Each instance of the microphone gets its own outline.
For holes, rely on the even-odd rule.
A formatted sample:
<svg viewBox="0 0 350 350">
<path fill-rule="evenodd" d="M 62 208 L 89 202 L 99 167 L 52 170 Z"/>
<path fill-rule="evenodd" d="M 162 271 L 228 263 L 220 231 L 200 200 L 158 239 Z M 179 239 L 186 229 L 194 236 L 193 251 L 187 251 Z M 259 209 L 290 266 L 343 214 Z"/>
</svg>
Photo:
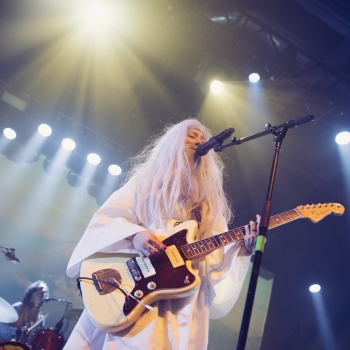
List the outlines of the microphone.
<svg viewBox="0 0 350 350">
<path fill-rule="evenodd" d="M 196 156 L 200 157 L 205 155 L 209 152 L 208 151 L 215 147 L 219 145 L 233 134 L 235 130 L 234 128 L 228 128 L 223 131 L 217 135 L 212 137 L 206 142 L 198 146 L 196 150 Z"/>
</svg>

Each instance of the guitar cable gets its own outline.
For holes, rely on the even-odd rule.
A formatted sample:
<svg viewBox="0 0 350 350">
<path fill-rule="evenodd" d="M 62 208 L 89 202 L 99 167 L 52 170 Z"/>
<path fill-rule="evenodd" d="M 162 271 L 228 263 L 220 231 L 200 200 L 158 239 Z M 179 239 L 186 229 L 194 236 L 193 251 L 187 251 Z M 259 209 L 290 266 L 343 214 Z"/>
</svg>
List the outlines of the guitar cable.
<svg viewBox="0 0 350 350">
<path fill-rule="evenodd" d="M 77 281 L 77 286 L 79 293 L 79 295 L 82 299 L 82 292 L 80 282 L 82 280 L 90 280 L 94 282 L 94 286 L 96 281 L 116 288 L 120 290 L 124 295 L 126 297 L 129 295 L 117 285 L 115 283 L 111 283 L 107 281 L 103 280 L 101 280 L 93 278 L 84 277 L 80 277 L 76 279 Z M 115 282 L 115 279 L 114 280 Z"/>
<path fill-rule="evenodd" d="M 77 281 L 77 286 L 79 293 L 79 295 L 82 299 L 82 293 L 81 286 L 80 284 L 81 280 L 90 280 L 94 282 L 98 282 L 112 286 L 119 290 L 124 294 L 125 298 L 125 305 L 126 309 L 129 309 L 129 302 L 128 297 L 130 297 L 137 301 L 138 303 L 142 305 L 147 309 L 154 312 L 157 311 L 152 307 L 150 306 L 145 304 L 139 300 L 131 294 L 126 291 L 117 280 L 113 278 L 114 282 L 115 283 L 108 282 L 104 280 L 101 280 L 93 278 L 84 277 L 80 277 L 76 279 Z"/>
</svg>

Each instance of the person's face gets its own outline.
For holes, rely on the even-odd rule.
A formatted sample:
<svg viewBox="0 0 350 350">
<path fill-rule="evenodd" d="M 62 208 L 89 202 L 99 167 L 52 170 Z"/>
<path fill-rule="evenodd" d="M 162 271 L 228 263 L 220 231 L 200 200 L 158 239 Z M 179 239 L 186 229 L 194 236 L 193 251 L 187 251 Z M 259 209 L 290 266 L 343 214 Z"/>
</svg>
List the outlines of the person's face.
<svg viewBox="0 0 350 350">
<path fill-rule="evenodd" d="M 204 143 L 205 139 L 203 134 L 200 130 L 193 128 L 190 129 L 188 129 L 185 143 L 188 144 L 198 146 Z"/>
<path fill-rule="evenodd" d="M 31 301 L 35 304 L 41 303 L 45 295 L 46 291 L 45 287 L 43 286 L 39 286 L 32 294 L 32 296 L 30 300 Z"/>
</svg>

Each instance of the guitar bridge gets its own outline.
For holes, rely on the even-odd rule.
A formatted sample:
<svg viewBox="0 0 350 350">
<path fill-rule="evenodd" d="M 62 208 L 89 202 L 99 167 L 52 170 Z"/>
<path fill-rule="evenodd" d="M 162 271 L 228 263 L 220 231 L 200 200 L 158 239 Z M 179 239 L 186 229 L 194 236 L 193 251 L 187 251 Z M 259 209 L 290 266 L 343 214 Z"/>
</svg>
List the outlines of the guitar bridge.
<svg viewBox="0 0 350 350">
<path fill-rule="evenodd" d="M 116 282 L 121 283 L 121 277 L 120 273 L 116 270 L 112 269 L 105 269 L 94 272 L 92 275 L 94 285 L 99 294 L 102 295 L 108 294 L 112 292 L 117 289 Z"/>
</svg>

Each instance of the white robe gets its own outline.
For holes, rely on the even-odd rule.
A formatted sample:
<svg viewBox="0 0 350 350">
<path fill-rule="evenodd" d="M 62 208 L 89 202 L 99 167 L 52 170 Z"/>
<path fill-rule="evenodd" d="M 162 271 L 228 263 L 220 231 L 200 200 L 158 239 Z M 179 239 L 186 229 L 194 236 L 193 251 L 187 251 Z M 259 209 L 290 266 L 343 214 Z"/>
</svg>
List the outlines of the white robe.
<svg viewBox="0 0 350 350">
<path fill-rule="evenodd" d="M 133 325 L 121 331 L 113 333 L 106 333 L 98 329 L 92 324 L 86 311 L 84 311 L 66 344 L 63 350 L 78 350 L 82 349 L 103 350 L 125 349 L 142 350 L 160 349 L 198 350 L 207 348 L 209 325 L 209 318 L 219 318 L 225 316 L 236 302 L 248 269 L 250 258 L 241 251 L 242 242 L 237 242 L 217 250 L 206 256 L 205 260 L 194 265 L 194 269 L 198 272 L 201 282 L 200 288 L 192 295 L 185 298 L 159 301 L 152 304 L 156 312 L 148 311 L 143 313 Z M 72 277 L 78 274 L 81 261 L 97 252 L 131 252 L 136 253 L 131 240 L 124 239 L 138 232 L 147 229 L 157 234 L 164 234 L 164 230 L 157 230 L 155 223 L 146 228 L 139 223 L 135 215 L 135 185 L 134 181 L 129 181 L 126 185 L 114 193 L 94 215 L 87 229 L 75 249 L 68 264 L 67 275 Z M 172 227 L 175 222 L 182 222 L 189 219 L 187 213 L 177 210 L 172 219 L 167 221 L 167 227 Z M 215 226 L 213 235 L 227 231 L 227 224 L 223 220 Z"/>
</svg>

